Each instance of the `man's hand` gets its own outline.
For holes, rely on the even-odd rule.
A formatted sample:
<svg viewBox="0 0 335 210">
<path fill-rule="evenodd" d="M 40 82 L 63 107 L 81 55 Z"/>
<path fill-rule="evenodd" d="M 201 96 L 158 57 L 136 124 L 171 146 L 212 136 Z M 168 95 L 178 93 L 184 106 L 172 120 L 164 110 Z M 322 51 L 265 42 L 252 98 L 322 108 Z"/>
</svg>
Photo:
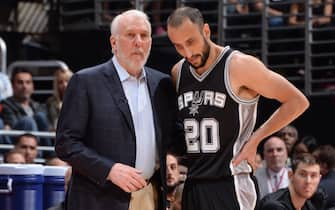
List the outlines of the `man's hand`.
<svg viewBox="0 0 335 210">
<path fill-rule="evenodd" d="M 242 149 L 239 153 L 234 159 L 232 162 L 234 166 L 235 166 L 239 165 L 241 161 L 246 160 L 250 164 L 252 168 L 255 168 L 255 159 L 257 150 L 257 146 L 255 147 L 252 143 L 251 145 L 250 141 L 244 145 Z"/>
<path fill-rule="evenodd" d="M 147 184 L 145 180 L 141 175 L 141 171 L 139 171 L 139 170 L 124 164 L 119 163 L 115 163 L 117 164 L 114 164 L 109 173 L 107 179 L 114 183 L 114 184 L 118 186 L 126 192 L 134 192 L 146 186 Z"/>
</svg>

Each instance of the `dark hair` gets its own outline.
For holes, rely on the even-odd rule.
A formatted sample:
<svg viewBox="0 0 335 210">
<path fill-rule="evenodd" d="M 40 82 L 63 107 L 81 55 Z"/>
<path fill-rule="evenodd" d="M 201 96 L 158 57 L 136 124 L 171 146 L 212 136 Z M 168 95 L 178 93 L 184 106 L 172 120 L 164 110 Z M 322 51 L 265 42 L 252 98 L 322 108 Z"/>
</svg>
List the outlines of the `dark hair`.
<svg viewBox="0 0 335 210">
<path fill-rule="evenodd" d="M 187 7 L 180 7 L 173 11 L 173 13 L 168 17 L 167 21 L 167 25 L 174 27 L 177 27 L 181 25 L 186 18 L 188 18 L 192 23 L 197 24 L 200 28 L 202 27 L 204 23 L 204 19 L 201 13 L 197 8 Z"/>
<path fill-rule="evenodd" d="M 176 158 L 178 164 L 180 164 L 181 160 L 181 157 L 177 155 L 177 154 L 172 151 L 167 151 L 167 155 L 170 155 Z"/>
<path fill-rule="evenodd" d="M 22 137 L 34 138 L 37 143 L 38 141 L 38 140 L 37 136 L 34 135 L 30 133 L 24 133 L 24 134 L 17 136 L 17 138 L 15 140 L 14 145 L 17 145 L 18 144 Z"/>
<path fill-rule="evenodd" d="M 328 169 L 331 169 L 335 167 L 335 149 L 332 145 L 328 144 L 326 145 L 322 145 L 316 149 L 313 153 L 313 154 L 320 163 L 324 163 L 327 164 Z"/>
<path fill-rule="evenodd" d="M 315 165 L 320 163 L 317 160 L 312 154 L 308 153 L 301 153 L 294 157 L 294 159 L 292 161 L 292 169 L 293 173 L 295 172 L 298 167 L 298 165 L 303 163 L 309 165 Z"/>
<path fill-rule="evenodd" d="M 319 146 L 318 143 L 317 139 L 313 136 L 304 136 L 303 138 L 299 139 L 295 145 L 296 146 L 300 143 L 305 144 L 307 148 L 310 153 L 311 153 Z"/>
<path fill-rule="evenodd" d="M 13 83 L 15 78 L 17 74 L 22 73 L 27 73 L 31 75 L 31 77 L 32 75 L 33 77 L 32 72 L 25 68 L 16 68 L 11 74 L 11 82 Z"/>
<path fill-rule="evenodd" d="M 277 135 L 282 137 L 282 135 L 283 137 L 285 133 L 284 130 L 289 129 L 291 129 L 296 137 L 296 139 L 299 139 L 299 133 L 297 128 L 291 124 L 288 125 L 279 130 L 276 134 Z"/>
</svg>

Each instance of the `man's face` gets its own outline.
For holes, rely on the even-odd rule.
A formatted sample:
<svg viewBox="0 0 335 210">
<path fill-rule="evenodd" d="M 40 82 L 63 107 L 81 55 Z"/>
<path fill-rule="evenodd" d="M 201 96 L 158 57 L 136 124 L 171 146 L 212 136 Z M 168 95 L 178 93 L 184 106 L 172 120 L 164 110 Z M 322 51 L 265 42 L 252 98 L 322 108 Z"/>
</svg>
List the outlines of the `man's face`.
<svg viewBox="0 0 335 210">
<path fill-rule="evenodd" d="M 177 27 L 168 26 L 168 36 L 174 46 L 176 50 L 181 56 L 185 58 L 190 65 L 196 69 L 204 66 L 208 59 L 210 50 L 210 46 L 208 41 L 209 35 L 209 29 L 207 23 L 203 28 L 199 28 L 199 26 L 193 23 L 189 19 L 185 19 L 181 25 Z"/>
<path fill-rule="evenodd" d="M 34 90 L 33 82 L 32 80 L 32 76 L 28 73 L 23 72 L 15 75 L 15 77 L 13 80 L 13 93 L 15 98 L 21 101 L 24 100 L 30 99 L 31 96 Z"/>
<path fill-rule="evenodd" d="M 167 186 L 172 187 L 178 185 L 180 180 L 179 181 L 180 173 L 179 171 L 177 159 L 173 156 L 169 154 L 167 156 L 167 169 L 166 173 L 167 181 Z"/>
<path fill-rule="evenodd" d="M 286 145 L 287 149 L 289 153 L 291 152 L 295 143 L 297 142 L 298 138 L 298 134 L 296 130 L 292 127 L 288 126 L 286 127 L 285 127 L 278 133 L 279 135 L 284 141 Z"/>
<path fill-rule="evenodd" d="M 59 73 L 56 79 L 57 85 L 57 89 L 60 97 L 62 98 L 64 94 L 70 78 L 69 77 L 69 76 L 65 74 L 67 73 Z"/>
<path fill-rule="evenodd" d="M 300 163 L 297 168 L 295 172 L 290 176 L 290 180 L 294 190 L 297 196 L 304 199 L 309 199 L 315 192 L 319 184 L 321 176 L 320 175 L 320 166 L 317 164 L 312 165 L 308 165 L 304 163 Z"/>
<path fill-rule="evenodd" d="M 286 162 L 288 157 L 287 154 L 287 150 L 285 144 L 282 139 L 281 139 L 277 137 L 271 137 L 264 145 L 264 159 L 266 162 L 266 166 L 270 169 L 276 172 L 280 171 L 280 170 L 286 166 Z"/>
<path fill-rule="evenodd" d="M 21 137 L 18 143 L 15 147 L 16 150 L 22 153 L 25 157 L 27 163 L 33 163 L 35 158 L 37 157 L 37 143 L 36 138 L 23 136 L 24 137 Z"/>
<path fill-rule="evenodd" d="M 120 65 L 128 71 L 136 71 L 137 74 L 139 74 L 144 66 L 149 56 L 152 41 L 151 36 L 151 30 L 149 24 L 142 18 L 127 16 L 123 17 L 123 21 L 120 22 L 118 29 L 119 29 L 117 34 L 111 36 L 110 40 L 114 53 L 117 58 Z"/>
</svg>

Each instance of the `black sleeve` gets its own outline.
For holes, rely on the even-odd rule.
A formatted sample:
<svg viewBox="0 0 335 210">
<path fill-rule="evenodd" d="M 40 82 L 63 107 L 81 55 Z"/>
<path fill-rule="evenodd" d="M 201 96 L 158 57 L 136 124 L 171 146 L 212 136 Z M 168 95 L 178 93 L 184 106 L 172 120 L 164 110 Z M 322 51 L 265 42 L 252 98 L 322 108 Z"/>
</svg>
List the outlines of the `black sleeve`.
<svg viewBox="0 0 335 210">
<path fill-rule="evenodd" d="M 286 208 L 281 202 L 274 200 L 264 200 L 266 201 L 261 202 L 263 201 L 260 202 L 258 210 L 290 210 Z"/>
</svg>

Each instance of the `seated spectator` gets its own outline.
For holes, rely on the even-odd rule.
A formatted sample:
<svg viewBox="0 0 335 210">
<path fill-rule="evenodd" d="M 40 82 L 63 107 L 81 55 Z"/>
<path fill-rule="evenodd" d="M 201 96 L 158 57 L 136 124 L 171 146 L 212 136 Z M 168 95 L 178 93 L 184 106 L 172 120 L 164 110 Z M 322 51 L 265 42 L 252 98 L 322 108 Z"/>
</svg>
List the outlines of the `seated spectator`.
<svg viewBox="0 0 335 210">
<path fill-rule="evenodd" d="M 331 145 L 323 145 L 319 147 L 313 152 L 313 154 L 319 162 L 320 163 L 321 171 L 322 179 L 321 177 L 320 187 L 324 189 L 328 197 L 326 204 L 326 208 L 335 208 L 335 148 Z"/>
<path fill-rule="evenodd" d="M 166 173 L 167 187 L 167 199 L 169 203 L 168 208 L 168 209 L 173 210 L 181 210 L 181 194 L 182 186 L 180 182 L 180 181 L 179 160 L 178 160 L 177 156 L 171 153 L 168 153 L 166 159 L 167 169 Z"/>
<path fill-rule="evenodd" d="M 297 129 L 295 126 L 291 125 L 287 125 L 276 133 L 276 135 L 283 139 L 287 148 L 288 156 L 287 166 L 290 167 L 291 167 L 291 161 L 293 150 L 294 145 L 296 144 L 299 138 L 299 134 Z"/>
<path fill-rule="evenodd" d="M 304 25 L 305 23 L 305 5 L 306 4 L 302 3 L 294 2 L 296 3 L 292 3 L 290 7 L 290 15 L 288 19 L 289 26 L 290 25 L 294 26 L 297 25 Z"/>
<path fill-rule="evenodd" d="M 259 205 L 258 210 L 297 210 L 295 209 L 304 210 L 315 210 L 317 209 L 312 203 L 309 199 L 311 198 L 316 191 L 321 178 L 320 171 L 320 166 L 316 160 L 312 155 L 308 153 L 304 153 L 296 157 L 292 162 L 292 170 L 289 174 L 290 179 L 290 183 L 289 187 L 277 191 L 266 196 L 260 201 Z"/>
<path fill-rule="evenodd" d="M 47 99 L 46 103 L 47 109 L 47 114 L 51 131 L 55 131 L 58 119 L 59 114 L 61 107 L 65 90 L 67 86 L 68 82 L 73 74 L 71 70 L 67 69 L 57 69 L 54 75 L 53 88 L 53 95 Z"/>
<path fill-rule="evenodd" d="M 289 9 L 290 5 L 288 1 L 286 0 L 269 0 L 269 4 L 267 9 L 268 13 L 267 15 L 268 17 L 268 25 L 271 26 L 282 26 L 287 24 L 287 21 L 284 15 L 289 13 Z M 259 11 L 259 12 L 263 12 L 264 8 L 264 1 L 262 0 L 255 0 L 255 9 Z"/>
<path fill-rule="evenodd" d="M 249 12 L 249 6 L 246 0 L 228 0 L 228 2 L 232 5 L 229 5 L 228 10 L 228 12 L 233 13 L 244 14 L 248 14 Z"/>
<path fill-rule="evenodd" d="M 318 144 L 316 138 L 312 136 L 306 136 L 301 139 L 298 140 L 294 146 L 292 150 L 292 155 L 293 157 L 298 154 L 303 153 L 312 153 L 318 146 Z"/>
<path fill-rule="evenodd" d="M 286 166 L 286 162 L 288 157 L 287 154 L 287 149 L 283 140 L 277 136 L 273 136 L 269 138 L 264 142 L 263 154 L 265 163 L 265 165 L 263 168 L 259 168 L 255 173 L 255 176 L 259 185 L 260 197 L 261 198 L 270 193 L 275 192 L 280 189 L 287 187 L 289 183 L 288 173 L 290 170 Z"/>
<path fill-rule="evenodd" d="M 312 6 L 311 4 L 313 19 L 312 17 L 312 22 L 313 26 L 319 26 L 317 27 L 329 25 L 331 23 L 331 19 L 333 8 L 333 0 L 312 0 Z M 300 3 L 296 2 L 291 4 L 290 9 L 289 25 L 304 25 L 305 23 L 305 3 Z"/>
<path fill-rule="evenodd" d="M 5 125 L 5 129 L 27 130 L 30 131 L 48 131 L 48 122 L 46 116 L 45 110 L 42 105 L 32 99 L 31 96 L 33 94 L 34 90 L 33 78 L 32 73 L 25 69 L 16 69 L 13 73 L 11 78 L 13 89 L 13 96 L 6 99 L 1 102 L 2 106 L 2 110 L 1 115 Z"/>
<path fill-rule="evenodd" d="M 48 131 L 48 123 L 45 110 L 43 106 L 31 98 L 34 90 L 34 86 L 32 78 L 32 73 L 25 69 L 16 69 L 12 74 L 11 80 L 13 88 L 13 96 L 1 101 L 2 109 L 0 116 L 3 120 L 4 124 L 4 129 L 10 130 L 13 129 L 17 130 L 36 131 Z M 45 144 L 50 146 L 52 144 L 50 142 Z"/>
<path fill-rule="evenodd" d="M 38 145 L 38 141 L 36 136 L 32 134 L 26 133 L 17 137 L 15 142 L 14 149 L 19 152 L 23 154 L 26 160 L 26 163 L 34 163 L 34 161 L 37 157 L 38 155 L 38 151 L 37 149 Z"/>
<path fill-rule="evenodd" d="M 312 0 L 312 16 L 313 14 L 312 22 L 314 26 L 325 26 L 331 24 L 331 19 L 333 12 L 333 0 Z"/>
<path fill-rule="evenodd" d="M 20 152 L 14 149 L 15 150 L 11 150 L 6 153 L 5 152 L 4 159 L 4 163 L 11 163 L 18 164 L 22 164 L 26 163 L 25 157 L 24 157 L 23 153 Z"/>
</svg>

